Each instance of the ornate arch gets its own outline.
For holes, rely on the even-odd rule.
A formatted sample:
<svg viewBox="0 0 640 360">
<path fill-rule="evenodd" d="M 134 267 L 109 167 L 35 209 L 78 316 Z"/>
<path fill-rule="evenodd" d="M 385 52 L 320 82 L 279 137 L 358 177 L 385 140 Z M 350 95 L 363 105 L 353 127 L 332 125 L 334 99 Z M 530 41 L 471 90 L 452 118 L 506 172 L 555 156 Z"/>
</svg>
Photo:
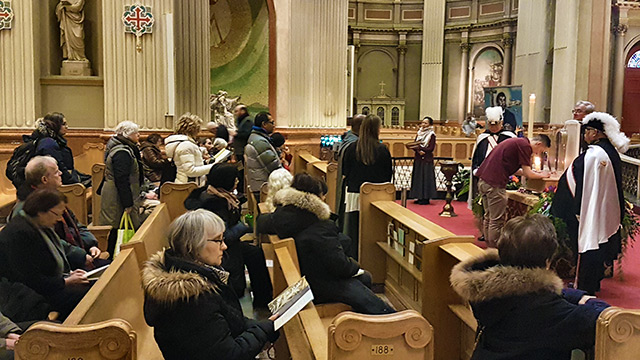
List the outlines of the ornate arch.
<svg viewBox="0 0 640 360">
<path fill-rule="evenodd" d="M 363 59 L 369 54 L 373 52 L 381 52 L 388 56 L 391 60 L 392 61 L 394 70 L 397 69 L 397 57 L 392 54 L 389 50 L 382 48 L 373 48 L 375 49 L 370 49 L 359 54 L 358 59 L 358 65 L 362 59 Z"/>
<path fill-rule="evenodd" d="M 476 44 L 472 47 L 472 51 L 470 53 L 470 64 L 471 70 L 475 65 L 475 63 L 479 55 L 486 50 L 492 48 L 498 51 L 501 55 L 504 62 L 504 50 L 500 44 L 496 42 L 492 42 L 490 43 Z"/>
</svg>

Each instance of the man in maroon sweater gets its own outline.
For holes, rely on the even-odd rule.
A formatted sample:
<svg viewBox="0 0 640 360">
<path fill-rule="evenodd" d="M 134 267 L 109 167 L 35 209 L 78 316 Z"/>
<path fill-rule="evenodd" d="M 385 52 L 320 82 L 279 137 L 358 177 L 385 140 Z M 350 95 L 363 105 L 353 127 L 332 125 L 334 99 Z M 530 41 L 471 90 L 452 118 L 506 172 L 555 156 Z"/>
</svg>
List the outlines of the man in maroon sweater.
<svg viewBox="0 0 640 360">
<path fill-rule="evenodd" d="M 523 138 L 514 138 L 506 140 L 497 145 L 481 165 L 476 174 L 479 179 L 478 188 L 481 195 L 484 208 L 483 231 L 488 247 L 495 247 L 505 221 L 505 212 L 507 204 L 506 187 L 511 175 L 523 175 L 530 179 L 541 179 L 549 176 L 548 171 L 536 172 L 531 169 L 531 154 L 539 155 L 547 150 L 551 144 L 550 138 L 540 133 L 531 139 Z"/>
</svg>

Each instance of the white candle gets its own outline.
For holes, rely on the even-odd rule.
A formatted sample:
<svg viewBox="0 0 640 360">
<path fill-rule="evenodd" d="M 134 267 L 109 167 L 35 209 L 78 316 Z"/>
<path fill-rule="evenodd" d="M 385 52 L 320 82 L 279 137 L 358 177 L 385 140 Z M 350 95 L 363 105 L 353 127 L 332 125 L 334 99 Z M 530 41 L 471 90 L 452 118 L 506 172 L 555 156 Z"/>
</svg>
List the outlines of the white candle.
<svg viewBox="0 0 640 360">
<path fill-rule="evenodd" d="M 534 156 L 534 170 L 539 171 L 541 171 L 541 158 L 538 156 Z"/>
<path fill-rule="evenodd" d="M 527 136 L 530 140 L 533 136 L 534 111 L 535 107 L 536 96 L 532 93 L 529 98 L 529 106 L 528 127 L 528 131 Z"/>
</svg>

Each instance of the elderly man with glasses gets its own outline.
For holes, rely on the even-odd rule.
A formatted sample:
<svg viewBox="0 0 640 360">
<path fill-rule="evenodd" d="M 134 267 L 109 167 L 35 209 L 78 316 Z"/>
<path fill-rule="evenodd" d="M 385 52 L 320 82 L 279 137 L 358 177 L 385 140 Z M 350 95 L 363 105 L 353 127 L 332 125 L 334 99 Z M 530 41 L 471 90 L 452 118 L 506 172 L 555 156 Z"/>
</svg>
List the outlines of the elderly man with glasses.
<svg viewBox="0 0 640 360">
<path fill-rule="evenodd" d="M 573 117 L 574 120 L 581 121 L 585 118 L 584 117 L 590 114 L 595 111 L 595 107 L 591 102 L 582 100 L 577 102 L 572 111 Z"/>
</svg>

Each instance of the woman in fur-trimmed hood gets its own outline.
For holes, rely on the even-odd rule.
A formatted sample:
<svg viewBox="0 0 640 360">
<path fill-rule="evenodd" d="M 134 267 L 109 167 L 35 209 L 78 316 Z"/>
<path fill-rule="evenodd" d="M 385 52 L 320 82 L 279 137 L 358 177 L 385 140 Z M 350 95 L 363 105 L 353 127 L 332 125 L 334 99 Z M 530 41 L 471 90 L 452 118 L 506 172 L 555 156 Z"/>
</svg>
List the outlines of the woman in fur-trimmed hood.
<svg viewBox="0 0 640 360">
<path fill-rule="evenodd" d="M 277 192 L 274 198 L 276 209 L 273 213 L 261 215 L 258 219 L 258 232 L 263 233 L 276 234 L 282 239 L 294 237 L 301 272 L 307 279 L 314 294 L 314 303 L 340 302 L 350 305 L 356 312 L 372 314 L 390 313 L 394 311 L 371 291 L 371 274 L 360 269 L 360 265 L 352 258 L 348 257 L 341 243 L 349 243 L 350 239 L 339 232 L 337 226 L 330 218 L 331 213 L 329 207 L 321 198 L 326 194 L 326 185 L 321 181 L 307 174 L 298 174 L 294 178 L 290 188 L 286 188 Z"/>
<path fill-rule="evenodd" d="M 598 316 L 608 306 L 605 302 L 589 296 L 583 291 L 563 288 L 562 281 L 548 266 L 557 246 L 555 230 L 550 220 L 541 215 L 514 218 L 508 222 L 498 243 L 498 249 L 487 250 L 481 255 L 459 263 L 453 268 L 450 279 L 453 288 L 464 300 L 469 302 L 478 323 L 475 348 L 472 359 L 514 359 L 549 360 L 570 359 L 572 349 L 590 349 L 595 344 L 595 329 Z"/>
<path fill-rule="evenodd" d="M 223 253 L 226 248 L 223 235 L 224 223 L 218 216 L 204 209 L 186 212 L 172 223 L 169 236 L 171 249 L 159 252 L 146 263 L 142 273 L 142 283 L 145 295 L 144 314 L 147 325 L 154 327 L 154 337 L 166 360 L 191 359 L 254 359 L 268 342 L 273 342 L 279 337 L 272 320 L 256 321 L 244 317 L 237 296 L 228 284 L 229 273 L 220 268 Z"/>
</svg>

